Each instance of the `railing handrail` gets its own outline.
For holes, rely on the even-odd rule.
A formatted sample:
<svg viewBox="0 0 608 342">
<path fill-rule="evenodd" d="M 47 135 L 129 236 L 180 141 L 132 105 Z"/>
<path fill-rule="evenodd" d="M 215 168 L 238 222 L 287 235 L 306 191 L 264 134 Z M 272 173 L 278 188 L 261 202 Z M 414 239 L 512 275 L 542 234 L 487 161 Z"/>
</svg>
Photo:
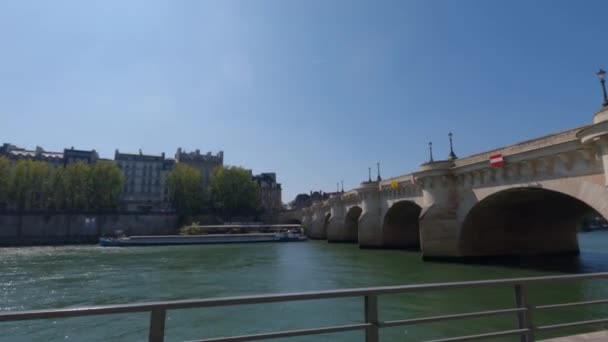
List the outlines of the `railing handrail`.
<svg viewBox="0 0 608 342">
<path fill-rule="evenodd" d="M 485 287 L 535 283 L 551 281 L 572 281 L 589 279 L 608 278 L 608 272 L 597 273 L 549 276 L 498 279 L 405 285 L 331 290 L 287 293 L 264 295 L 254 295 L 182 300 L 138 303 L 81 307 L 58 309 L 36 310 L 13 312 L 0 312 L 0 321 L 28 320 L 67 317 L 124 313 L 147 312 L 160 309 L 167 310 L 255 304 L 322 299 L 386 295 L 439 290 Z"/>
<path fill-rule="evenodd" d="M 165 313 L 169 310 L 284 302 L 295 301 L 360 297 L 365 298 L 366 314 L 365 323 L 329 327 L 226 338 L 209 339 L 209 341 L 241 341 L 291 336 L 300 336 L 333 331 L 341 331 L 365 329 L 377 337 L 377 328 L 402 325 L 511 313 L 517 313 L 520 318 L 519 329 L 494 333 L 475 335 L 479 338 L 485 336 L 503 336 L 500 334 L 531 334 L 536 330 L 540 331 L 570 326 L 585 325 L 608 321 L 608 319 L 568 323 L 542 327 L 532 327 L 528 314 L 537 308 L 528 305 L 523 285 L 547 282 L 559 282 L 608 278 L 608 272 L 596 273 L 484 280 L 434 283 L 346 289 L 261 295 L 255 295 L 153 302 L 54 309 L 11 312 L 0 312 L 0 322 L 57 318 L 126 313 L 137 313 L 146 312 L 151 313 L 150 334 L 150 341 L 163 341 Z M 431 291 L 487 287 L 496 287 L 499 286 L 513 286 L 518 300 L 517 307 L 505 309 L 463 313 L 385 322 L 377 321 L 377 297 L 381 295 L 390 295 Z M 538 309 L 544 309 L 608 303 L 606 299 L 582 302 L 554 304 L 539 306 Z M 440 341 L 460 341 L 459 337 Z M 373 337 L 367 341 L 378 341 Z M 534 341 L 533 337 L 525 341 Z"/>
</svg>

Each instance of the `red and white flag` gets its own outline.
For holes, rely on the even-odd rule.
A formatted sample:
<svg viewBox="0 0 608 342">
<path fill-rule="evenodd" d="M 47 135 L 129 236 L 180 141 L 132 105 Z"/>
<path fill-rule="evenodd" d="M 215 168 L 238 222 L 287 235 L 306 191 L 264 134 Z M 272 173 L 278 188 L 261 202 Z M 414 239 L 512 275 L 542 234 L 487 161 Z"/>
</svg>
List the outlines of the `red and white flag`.
<svg viewBox="0 0 608 342">
<path fill-rule="evenodd" d="M 502 154 L 493 154 L 495 155 L 490 155 L 490 165 L 494 167 L 500 166 L 504 165 L 504 162 Z"/>
</svg>

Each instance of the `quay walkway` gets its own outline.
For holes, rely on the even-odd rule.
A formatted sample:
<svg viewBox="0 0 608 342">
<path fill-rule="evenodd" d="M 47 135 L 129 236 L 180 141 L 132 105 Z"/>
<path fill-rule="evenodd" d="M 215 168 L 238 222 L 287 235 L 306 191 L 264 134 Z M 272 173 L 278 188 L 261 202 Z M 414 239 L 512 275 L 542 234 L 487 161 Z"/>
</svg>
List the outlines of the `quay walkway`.
<svg viewBox="0 0 608 342">
<path fill-rule="evenodd" d="M 227 233 L 234 230 L 240 231 L 244 233 L 251 232 L 278 232 L 285 229 L 295 229 L 303 227 L 299 224 L 264 224 L 253 223 L 249 224 L 233 224 L 211 225 L 192 225 L 191 227 L 195 228 L 207 233 Z"/>
<path fill-rule="evenodd" d="M 598 332 L 590 333 L 571 336 L 558 338 L 548 339 L 539 342 L 603 342 L 608 341 L 608 331 L 600 331 Z"/>
<path fill-rule="evenodd" d="M 165 326 L 167 311 L 174 310 L 262 304 L 284 302 L 318 300 L 342 298 L 362 298 L 361 312 L 363 320 L 346 324 L 303 329 L 214 338 L 203 338 L 195 341 L 202 342 L 227 342 L 252 341 L 353 331 L 365 331 L 364 342 L 379 342 L 379 330 L 383 328 L 476 318 L 513 315 L 517 323 L 511 329 L 437 339 L 428 342 L 459 342 L 483 340 L 509 336 L 516 337 L 522 342 L 534 342 L 536 333 L 578 327 L 588 327 L 589 331 L 600 329 L 608 322 L 608 317 L 597 319 L 546 325 L 536 325 L 533 320 L 534 312 L 594 305 L 608 304 L 608 298 L 601 298 L 584 301 L 538 305 L 531 305 L 528 300 L 527 286 L 540 284 L 546 287 L 575 281 L 608 279 L 608 273 L 598 273 L 505 279 L 422 284 L 295 293 L 200 299 L 116 305 L 0 313 L 0 322 L 6 322 L 132 313 L 148 313 L 150 318 L 148 337 L 149 342 L 162 342 L 165 338 Z M 432 316 L 385 321 L 380 320 L 378 300 L 378 296 L 462 289 L 491 288 L 512 291 L 514 299 L 512 306 L 484 311 L 455 313 Z M 593 334 L 582 335 L 559 339 L 545 340 L 545 342 L 563 342 L 608 341 L 605 331 Z"/>
</svg>

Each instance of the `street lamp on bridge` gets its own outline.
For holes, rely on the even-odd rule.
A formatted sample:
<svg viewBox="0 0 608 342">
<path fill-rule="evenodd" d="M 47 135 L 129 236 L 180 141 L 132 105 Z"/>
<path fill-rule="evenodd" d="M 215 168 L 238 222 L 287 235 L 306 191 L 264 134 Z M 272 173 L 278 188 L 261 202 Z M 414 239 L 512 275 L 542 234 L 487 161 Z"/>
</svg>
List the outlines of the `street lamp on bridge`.
<svg viewBox="0 0 608 342">
<path fill-rule="evenodd" d="M 599 69 L 598 73 L 597 71 L 597 76 L 599 77 L 601 85 L 602 85 L 603 99 L 603 105 L 604 107 L 608 106 L 608 98 L 605 85 L 605 77 L 606 73 L 603 69 Z"/>
<path fill-rule="evenodd" d="M 453 147 L 453 134 L 451 132 L 447 135 L 449 136 L 450 148 L 450 153 L 448 158 L 451 160 L 457 159 L 457 157 L 454 152 Z"/>
<path fill-rule="evenodd" d="M 428 144 L 429 148 L 430 158 L 429 162 L 434 162 L 433 155 L 432 146 L 432 142 L 429 142 Z"/>
</svg>

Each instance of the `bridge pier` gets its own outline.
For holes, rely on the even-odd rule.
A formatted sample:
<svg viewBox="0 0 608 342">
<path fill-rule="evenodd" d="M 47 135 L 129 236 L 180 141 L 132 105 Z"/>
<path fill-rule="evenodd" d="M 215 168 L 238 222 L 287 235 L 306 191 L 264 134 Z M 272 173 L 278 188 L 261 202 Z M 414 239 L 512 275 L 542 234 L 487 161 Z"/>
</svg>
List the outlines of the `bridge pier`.
<svg viewBox="0 0 608 342">
<path fill-rule="evenodd" d="M 326 237 L 328 242 L 351 242 L 344 239 L 344 216 L 336 216 L 331 215 L 328 223 Z"/>
<path fill-rule="evenodd" d="M 345 239 L 344 232 L 345 208 L 341 204 L 339 197 L 332 197 L 327 201 L 331 207 L 331 215 L 328 223 L 327 232 L 327 238 L 328 242 L 352 242 Z M 355 241 L 356 243 L 356 236 Z"/>
<path fill-rule="evenodd" d="M 371 212 L 366 212 L 364 211 L 361 216 L 358 222 L 359 231 L 358 232 L 358 242 L 360 248 L 381 248 L 383 245 L 381 230 L 380 216 Z"/>
<path fill-rule="evenodd" d="M 358 222 L 358 240 L 360 248 L 378 248 L 383 246 L 382 233 L 381 213 L 379 184 L 376 182 L 364 182 L 358 190 L 361 201 L 362 212 Z"/>
<path fill-rule="evenodd" d="M 309 238 L 314 239 L 326 239 L 326 233 L 323 229 L 323 220 L 322 218 L 315 215 L 312 220 L 311 227 L 309 234 Z"/>
<path fill-rule="evenodd" d="M 330 216 L 330 212 L 320 204 L 313 204 L 312 209 L 313 212 L 311 226 L 309 237 L 312 239 L 327 239 L 327 227 Z"/>
<path fill-rule="evenodd" d="M 417 174 L 418 184 L 422 189 L 424 208 L 421 213 L 420 226 L 420 240 L 423 257 L 456 257 L 461 256 L 460 245 L 459 241 L 461 224 L 457 216 L 457 209 L 458 197 L 455 179 L 450 173 L 450 169 L 455 165 L 454 160 L 444 160 L 422 164 Z"/>
<path fill-rule="evenodd" d="M 302 211 L 302 226 L 306 234 L 309 235 L 312 227 L 312 216 L 313 214 L 310 208 L 303 208 Z"/>
<path fill-rule="evenodd" d="M 423 258 L 427 258 L 431 257 L 438 258 L 462 257 L 460 249 L 460 229 L 461 225 L 456 216 L 455 209 L 434 205 L 423 210 L 421 219 L 419 223 L 420 227 L 420 246 Z"/>
</svg>

